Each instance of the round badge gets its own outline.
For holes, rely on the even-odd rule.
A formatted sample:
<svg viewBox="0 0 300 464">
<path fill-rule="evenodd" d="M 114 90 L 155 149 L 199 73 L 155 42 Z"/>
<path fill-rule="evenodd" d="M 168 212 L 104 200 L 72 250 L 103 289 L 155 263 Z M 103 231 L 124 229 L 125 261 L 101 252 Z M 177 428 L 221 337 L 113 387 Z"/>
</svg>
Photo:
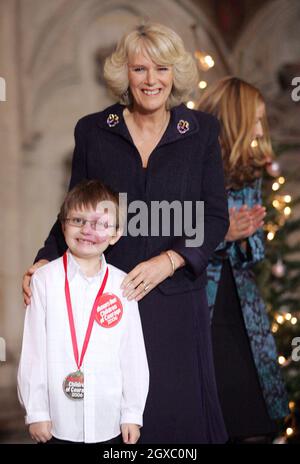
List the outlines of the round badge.
<svg viewBox="0 0 300 464">
<path fill-rule="evenodd" d="M 122 304 L 119 298 L 115 294 L 109 293 L 105 293 L 99 298 L 98 306 L 95 318 L 98 324 L 105 328 L 111 328 L 118 324 L 122 318 L 123 310 Z"/>
<path fill-rule="evenodd" d="M 77 371 L 72 373 L 71 373 L 64 379 L 63 386 L 64 393 L 66 394 L 68 398 L 75 400 L 82 400 L 84 397 L 84 376 L 82 372 L 81 371 Z"/>
</svg>

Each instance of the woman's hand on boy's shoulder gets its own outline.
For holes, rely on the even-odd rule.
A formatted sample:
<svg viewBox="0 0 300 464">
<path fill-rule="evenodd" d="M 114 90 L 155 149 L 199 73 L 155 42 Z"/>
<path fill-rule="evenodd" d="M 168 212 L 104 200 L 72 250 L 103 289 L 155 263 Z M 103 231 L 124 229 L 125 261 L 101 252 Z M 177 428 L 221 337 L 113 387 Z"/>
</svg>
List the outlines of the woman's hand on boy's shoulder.
<svg viewBox="0 0 300 464">
<path fill-rule="evenodd" d="M 135 444 L 139 440 L 140 434 L 140 426 L 136 424 L 126 424 L 126 423 L 121 425 L 122 437 L 124 444 Z"/>
<path fill-rule="evenodd" d="M 52 425 L 51 421 L 42 421 L 44 422 L 39 422 L 33 423 L 29 425 L 29 431 L 31 438 L 35 441 L 39 443 L 40 442 L 44 443 L 48 441 L 52 438 L 51 429 Z"/>
<path fill-rule="evenodd" d="M 36 270 L 49 262 L 48 260 L 42 259 L 37 262 L 28 269 L 23 276 L 22 287 L 24 304 L 26 306 L 30 304 L 31 294 L 30 284 L 32 275 L 33 275 Z"/>
<path fill-rule="evenodd" d="M 121 289 L 123 290 L 122 296 L 130 300 L 139 301 L 158 285 L 167 278 L 173 275 L 174 271 L 185 265 L 185 262 L 181 255 L 173 250 L 168 250 L 172 257 L 172 262 L 166 251 L 160 254 L 138 264 L 130 271 L 124 279 L 121 285 Z M 173 270 L 173 262 L 175 268 Z"/>
</svg>

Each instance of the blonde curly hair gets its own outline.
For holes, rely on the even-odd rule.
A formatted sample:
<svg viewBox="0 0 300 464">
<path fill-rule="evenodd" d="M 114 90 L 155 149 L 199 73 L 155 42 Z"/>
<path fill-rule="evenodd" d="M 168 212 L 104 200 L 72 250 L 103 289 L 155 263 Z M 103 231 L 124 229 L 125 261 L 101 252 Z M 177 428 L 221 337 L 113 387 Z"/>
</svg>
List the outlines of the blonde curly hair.
<svg viewBox="0 0 300 464">
<path fill-rule="evenodd" d="M 156 23 L 148 22 L 138 26 L 123 36 L 119 42 L 115 51 L 106 60 L 104 66 L 104 77 L 111 92 L 121 103 L 127 106 L 132 106 L 133 100 L 129 87 L 128 72 L 128 61 L 129 57 L 136 53 L 142 52 L 146 52 L 154 63 L 161 65 L 173 66 L 173 84 L 171 92 L 167 101 L 167 108 L 169 109 L 187 100 L 189 96 L 194 89 L 197 82 L 198 73 L 195 61 L 190 53 L 186 51 L 182 39 L 171 29 L 163 25 Z"/>
</svg>

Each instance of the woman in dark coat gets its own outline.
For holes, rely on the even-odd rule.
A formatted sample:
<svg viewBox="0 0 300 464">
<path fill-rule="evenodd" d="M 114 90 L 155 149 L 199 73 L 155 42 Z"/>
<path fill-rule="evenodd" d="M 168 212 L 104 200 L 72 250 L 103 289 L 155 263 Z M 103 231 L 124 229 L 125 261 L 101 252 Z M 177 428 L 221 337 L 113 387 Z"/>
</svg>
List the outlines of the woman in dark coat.
<svg viewBox="0 0 300 464">
<path fill-rule="evenodd" d="M 278 362 L 278 356 L 265 305 L 260 295 L 252 269 L 253 265 L 264 258 L 263 220 L 265 215 L 265 209 L 262 205 L 261 191 L 262 169 L 273 154 L 268 132 L 264 100 L 258 89 L 238 78 L 229 76 L 218 81 L 209 88 L 200 102 L 199 108 L 218 116 L 221 126 L 220 139 L 227 187 L 228 205 L 230 213 L 230 226 L 225 238 L 211 258 L 208 267 L 208 282 L 207 289 L 208 301 L 212 319 L 212 337 L 217 383 L 224 419 L 231 442 L 269 442 L 276 431 L 276 420 L 288 414 L 288 407 L 287 397 Z"/>
<path fill-rule="evenodd" d="M 175 224 L 171 222 L 169 231 L 159 229 L 154 232 L 155 220 L 149 216 L 140 233 L 125 233 L 121 240 L 105 254 L 107 261 L 128 273 L 124 283 L 124 294 L 139 301 L 140 311 L 150 371 L 150 388 L 144 415 L 144 425 L 141 431 L 141 443 L 224 443 L 227 438 L 217 396 L 213 365 L 209 317 L 205 287 L 206 283 L 206 267 L 211 253 L 223 239 L 228 227 L 228 215 L 218 137 L 218 123 L 214 117 L 188 109 L 183 104 L 196 78 L 196 68 L 191 56 L 185 51 L 182 41 L 175 32 L 161 25 L 147 24 L 136 29 L 122 38 L 116 50 L 106 62 L 105 75 L 109 86 L 120 102 L 99 113 L 86 116 L 79 121 L 75 129 L 75 147 L 70 188 L 83 179 L 98 178 L 116 191 L 127 194 L 128 211 L 127 224 L 135 220 L 134 200 L 143 201 L 149 211 L 160 202 L 175 202 L 184 210 L 184 201 L 192 203 L 191 226 L 197 230 L 194 238 L 179 218 Z M 57 222 L 36 258 L 36 263 L 24 276 L 24 288 L 29 298 L 28 282 L 36 267 L 61 255 L 67 248 Z M 198 201 L 204 201 L 204 242 L 199 243 L 200 216 L 196 206 Z M 177 233 L 178 226 L 183 226 L 184 231 Z M 186 242 L 191 239 L 192 245 Z"/>
</svg>

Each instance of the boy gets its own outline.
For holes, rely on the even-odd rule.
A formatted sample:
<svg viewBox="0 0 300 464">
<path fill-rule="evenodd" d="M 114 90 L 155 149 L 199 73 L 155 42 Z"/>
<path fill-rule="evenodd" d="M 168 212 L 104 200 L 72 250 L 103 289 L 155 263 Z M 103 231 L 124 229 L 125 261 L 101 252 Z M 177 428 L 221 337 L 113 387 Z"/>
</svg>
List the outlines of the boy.
<svg viewBox="0 0 300 464">
<path fill-rule="evenodd" d="M 68 250 L 63 256 L 38 269 L 32 277 L 32 296 L 30 306 L 26 312 L 22 350 L 18 374 L 18 385 L 19 397 L 26 410 L 26 419 L 31 437 L 38 442 L 63 443 L 77 442 L 94 443 L 122 443 L 121 434 L 124 443 L 136 443 L 140 434 L 139 429 L 142 425 L 142 416 L 148 391 L 149 373 L 137 303 L 123 298 L 120 287 L 125 273 L 106 262 L 103 253 L 109 245 L 115 244 L 121 236 L 121 229 L 118 223 L 118 197 L 100 182 L 92 180 L 81 182 L 68 193 L 60 210 L 60 219 Z"/>
</svg>

